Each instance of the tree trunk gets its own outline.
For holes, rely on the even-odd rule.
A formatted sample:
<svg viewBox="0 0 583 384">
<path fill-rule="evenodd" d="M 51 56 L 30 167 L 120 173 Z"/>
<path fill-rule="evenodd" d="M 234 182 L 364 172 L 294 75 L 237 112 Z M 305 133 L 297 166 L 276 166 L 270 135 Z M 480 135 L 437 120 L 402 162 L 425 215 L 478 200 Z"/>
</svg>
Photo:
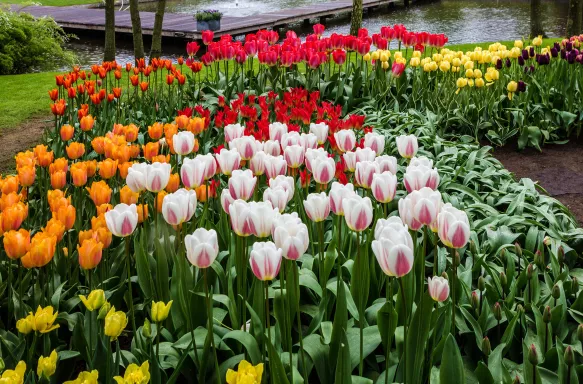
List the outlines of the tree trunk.
<svg viewBox="0 0 583 384">
<path fill-rule="evenodd" d="M 150 60 L 153 58 L 158 58 L 161 56 L 162 38 L 162 31 L 163 21 L 165 10 L 166 0 L 158 0 L 157 10 L 156 11 L 154 24 L 153 31 L 151 48 L 150 55 Z"/>
<path fill-rule="evenodd" d="M 106 0 L 105 15 L 105 40 L 104 57 L 104 61 L 111 61 L 115 60 L 116 51 L 115 42 L 115 0 Z"/>
<path fill-rule="evenodd" d="M 531 38 L 533 38 L 540 35 L 544 37 L 545 35 L 544 30 L 542 25 L 543 9 L 541 2 L 541 0 L 531 0 L 530 5 L 530 16 Z"/>
<path fill-rule="evenodd" d="M 138 9 L 138 0 L 129 0 L 130 8 L 130 12 L 132 25 L 132 29 L 134 50 L 134 55 L 136 60 L 144 58 L 144 47 L 143 43 L 142 32 L 141 21 Z"/>
<path fill-rule="evenodd" d="M 567 37 L 569 37 L 580 34 L 582 31 L 582 12 L 583 0 L 570 0 L 569 7 L 569 11 L 567 25 Z"/>
<path fill-rule="evenodd" d="M 355 36 L 358 34 L 358 30 L 360 29 L 362 24 L 363 10 L 363 4 L 362 0 L 353 0 L 353 5 L 351 17 L 351 23 L 350 34 Z"/>
</svg>

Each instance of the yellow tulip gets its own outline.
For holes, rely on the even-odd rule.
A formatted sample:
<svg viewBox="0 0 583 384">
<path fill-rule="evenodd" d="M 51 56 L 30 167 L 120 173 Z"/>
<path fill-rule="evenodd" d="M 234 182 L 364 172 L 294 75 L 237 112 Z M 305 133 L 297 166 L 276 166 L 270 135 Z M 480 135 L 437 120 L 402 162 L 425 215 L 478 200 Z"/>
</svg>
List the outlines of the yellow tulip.
<svg viewBox="0 0 583 384">
<path fill-rule="evenodd" d="M 507 86 L 507 91 L 513 93 L 517 91 L 518 83 L 514 81 L 510 81 Z"/>
<path fill-rule="evenodd" d="M 98 320 L 104 320 L 111 308 L 111 304 L 110 303 L 106 301 L 101 307 L 99 310 L 98 315 Z"/>
<path fill-rule="evenodd" d="M 146 361 L 140 366 L 133 363 L 128 366 L 126 370 L 123 378 L 120 376 L 115 376 L 114 379 L 117 384 L 145 384 L 149 383 L 150 377 L 149 367 L 149 363 L 150 362 Z"/>
<path fill-rule="evenodd" d="M 38 361 L 37 372 L 38 377 L 40 378 L 43 376 L 47 378 L 51 376 L 55 373 L 56 369 L 57 359 L 57 354 L 56 350 L 53 350 L 50 355 L 51 356 L 45 357 L 41 356 Z"/>
<path fill-rule="evenodd" d="M 403 57 L 403 53 L 400 51 L 398 51 L 394 53 L 393 57 L 396 59 L 401 58 Z"/>
<path fill-rule="evenodd" d="M 16 327 L 19 332 L 25 335 L 31 332 L 32 330 L 32 326 L 34 319 L 34 317 L 31 312 L 27 317 L 18 320 L 16 324 Z"/>
<path fill-rule="evenodd" d="M 109 336 L 111 341 L 116 340 L 120 335 L 127 325 L 128 321 L 127 317 L 125 313 L 121 311 L 116 311 L 113 305 L 105 318 L 105 325 L 104 329 L 105 335 Z"/>
<path fill-rule="evenodd" d="M 60 324 L 53 324 L 57 317 L 58 312 L 52 312 L 54 311 L 52 306 L 48 306 L 44 308 L 38 306 L 37 310 L 33 317 L 32 324 L 32 329 L 41 333 L 47 333 L 51 331 L 60 327 Z"/>
<path fill-rule="evenodd" d="M 471 69 L 475 68 L 474 67 L 474 62 L 470 60 L 465 62 L 464 67 L 466 70 Z"/>
<path fill-rule="evenodd" d="M 535 37 L 532 42 L 533 46 L 541 46 L 543 42 L 542 40 L 542 36 L 538 35 L 540 36 Z"/>
<path fill-rule="evenodd" d="M 480 69 L 477 69 L 473 70 L 473 77 L 477 79 L 482 78 L 483 75 L 481 70 Z"/>
<path fill-rule="evenodd" d="M 405 58 L 401 57 L 400 58 L 396 58 L 395 61 L 396 63 L 400 63 L 406 65 L 407 61 Z"/>
<path fill-rule="evenodd" d="M 14 370 L 5 370 L 2 374 L 0 381 L 1 384 L 22 384 L 24 381 L 24 377 L 26 370 L 26 363 L 23 361 L 19 361 Z"/>
<path fill-rule="evenodd" d="M 89 293 L 88 298 L 83 295 L 79 295 L 80 299 L 87 309 L 92 312 L 93 311 L 100 308 L 104 304 L 106 299 L 104 291 L 100 289 L 94 290 Z"/>
<path fill-rule="evenodd" d="M 158 323 L 164 321 L 168 317 L 171 306 L 173 302 L 172 300 L 165 304 L 161 301 L 156 303 L 152 301 L 151 313 L 151 317 L 154 322 Z"/>
<path fill-rule="evenodd" d="M 367 62 L 371 60 L 371 56 L 370 53 L 368 53 L 363 56 L 363 60 Z"/>
<path fill-rule="evenodd" d="M 483 78 L 476 78 L 475 81 L 475 85 L 477 88 L 481 88 L 485 86 L 485 82 Z"/>
<path fill-rule="evenodd" d="M 413 58 L 421 58 L 421 52 L 417 50 L 415 50 L 412 55 Z"/>
<path fill-rule="evenodd" d="M 447 61 L 442 61 L 439 66 L 439 69 L 443 72 L 447 72 L 449 71 L 451 66 L 449 62 Z"/>
<path fill-rule="evenodd" d="M 227 384 L 260 384 L 261 382 L 264 367 L 262 362 L 255 367 L 245 360 L 244 360 L 239 363 L 238 370 L 234 371 L 229 368 L 226 375 L 226 380 Z"/>
<path fill-rule="evenodd" d="M 385 52 L 382 52 L 379 56 L 380 61 L 383 62 L 387 62 L 389 58 L 389 54 L 388 56 Z"/>
<path fill-rule="evenodd" d="M 474 71 L 471 69 L 466 69 L 466 70 L 465 74 L 466 78 L 470 79 L 474 77 Z"/>
<path fill-rule="evenodd" d="M 389 68 L 389 64 L 386 60 L 385 62 L 382 62 L 382 67 L 385 71 L 386 70 Z"/>
<path fill-rule="evenodd" d="M 461 65 L 461 61 L 460 58 L 454 58 L 452 61 L 453 66 L 458 67 L 462 66 Z"/>
<path fill-rule="evenodd" d="M 77 379 L 69 381 L 64 382 L 64 384 L 98 384 L 98 370 L 94 370 L 90 372 L 86 371 L 80 372 L 77 378 Z"/>
<path fill-rule="evenodd" d="M 409 65 L 412 67 L 418 67 L 420 64 L 420 59 L 417 57 L 411 57 Z"/>
<path fill-rule="evenodd" d="M 372 53 L 370 56 L 371 59 L 376 61 L 377 60 L 378 60 L 380 55 L 378 50 L 373 52 Z"/>
</svg>

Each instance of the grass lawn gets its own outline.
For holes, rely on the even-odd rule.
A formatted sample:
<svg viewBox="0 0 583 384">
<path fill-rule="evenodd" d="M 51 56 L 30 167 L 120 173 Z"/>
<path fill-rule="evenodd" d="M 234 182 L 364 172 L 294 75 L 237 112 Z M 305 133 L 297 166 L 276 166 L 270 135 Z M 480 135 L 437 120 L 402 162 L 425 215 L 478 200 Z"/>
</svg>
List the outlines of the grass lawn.
<svg viewBox="0 0 583 384">
<path fill-rule="evenodd" d="M 39 4 L 45 6 L 69 6 L 78 5 L 91 4 L 100 2 L 100 0 L 33 0 L 35 1 L 27 0 L 0 0 L 0 4 L 11 4 L 28 5 Z"/>
<path fill-rule="evenodd" d="M 49 100 L 47 92 L 50 89 L 55 88 L 55 72 L 44 72 L 31 74 L 0 76 L 0 89 L 4 95 L 0 102 L 0 132 L 4 130 L 17 128 L 21 123 L 32 117 L 39 115 L 50 115 Z M 481 43 L 479 44 L 467 44 L 446 46 L 451 49 L 465 51 L 472 50 L 476 45 L 486 49 L 492 43 Z M 543 46 L 551 45 L 559 39 L 545 39 Z M 513 42 L 502 42 L 510 48 L 513 46 Z M 64 2 L 66 0 L 54 0 Z"/>
</svg>

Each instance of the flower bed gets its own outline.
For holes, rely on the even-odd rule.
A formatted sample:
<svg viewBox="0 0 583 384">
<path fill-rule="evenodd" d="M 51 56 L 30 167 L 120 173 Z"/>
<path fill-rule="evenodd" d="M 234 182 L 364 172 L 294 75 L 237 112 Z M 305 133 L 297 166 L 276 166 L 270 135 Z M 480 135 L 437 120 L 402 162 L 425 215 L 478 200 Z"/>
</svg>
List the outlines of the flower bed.
<svg viewBox="0 0 583 384">
<path fill-rule="evenodd" d="M 127 66 L 127 80 L 115 62 L 93 67 L 91 75 L 78 69 L 57 79 L 57 88 L 50 93 L 56 125 L 44 144 L 16 156 L 17 175 L 1 178 L 2 280 L 7 288 L 0 313 L 4 326 L 0 348 L 7 369 L 1 375 L 16 382 L 51 379 L 56 382 L 157 382 L 316 382 L 471 382 L 481 378 L 495 382 L 577 381 L 581 360 L 583 308 L 579 286 L 582 231 L 566 208 L 554 199 L 541 195 L 531 180 L 516 181 L 483 147 L 441 139 L 432 124 L 357 102 L 352 91 L 341 97 L 342 103 L 329 102 L 328 85 L 312 89 L 327 76 L 324 70 L 279 70 L 245 61 L 229 76 L 229 66 L 210 65 L 204 84 L 196 75 L 183 75 L 182 64 L 199 69 L 196 60 L 177 65 L 158 59 L 151 65 Z M 352 66 L 333 81 L 355 81 L 355 70 L 385 74 L 380 56 L 375 68 Z M 394 85 L 413 72 L 397 59 L 385 80 Z M 288 87 L 303 82 L 311 89 Z M 237 44 L 226 40 L 220 49 Z"/>
</svg>

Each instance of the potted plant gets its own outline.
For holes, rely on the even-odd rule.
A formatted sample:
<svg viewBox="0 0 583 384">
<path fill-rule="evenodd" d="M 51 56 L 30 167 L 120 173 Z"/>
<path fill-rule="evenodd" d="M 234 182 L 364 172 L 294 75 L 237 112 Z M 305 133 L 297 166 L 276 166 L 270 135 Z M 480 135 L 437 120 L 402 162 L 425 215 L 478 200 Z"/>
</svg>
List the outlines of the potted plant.
<svg viewBox="0 0 583 384">
<path fill-rule="evenodd" d="M 201 31 L 208 30 L 215 31 L 220 29 L 220 21 L 222 17 L 222 13 L 217 10 L 204 10 L 196 12 L 195 16 L 197 23 L 197 31 Z"/>
</svg>

